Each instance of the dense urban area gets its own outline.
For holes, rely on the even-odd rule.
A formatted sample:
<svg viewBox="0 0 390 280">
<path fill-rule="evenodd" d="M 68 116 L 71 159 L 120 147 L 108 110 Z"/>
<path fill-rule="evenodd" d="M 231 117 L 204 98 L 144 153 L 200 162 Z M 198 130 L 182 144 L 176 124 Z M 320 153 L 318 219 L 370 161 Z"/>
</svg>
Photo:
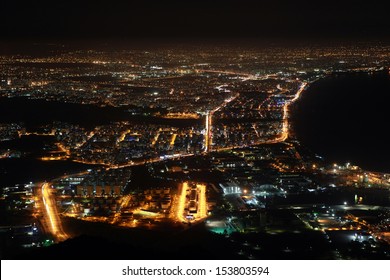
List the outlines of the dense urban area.
<svg viewBox="0 0 390 280">
<path fill-rule="evenodd" d="M 0 104 L 23 104 L 17 114 L 4 107 L 0 124 L 0 161 L 14 161 L 32 158 L 40 162 L 68 162 L 80 164 L 76 172 L 64 170 L 60 176 L 42 175 L 39 181 L 32 180 L 8 183 L 2 182 L 0 231 L 2 258 L 35 257 L 63 244 L 89 242 L 92 237 L 99 238 L 95 247 L 116 235 L 115 242 L 140 249 L 119 257 L 137 258 L 135 251 L 147 258 L 199 257 L 249 259 L 390 259 L 390 174 L 364 170 L 352 162 L 332 162 L 308 149 L 295 136 L 290 121 L 294 104 L 314 82 L 339 73 L 383 73 L 390 76 L 390 46 L 362 44 L 330 47 L 212 47 L 208 46 L 145 48 L 126 50 L 68 49 L 57 45 L 48 55 L 11 54 L 0 56 Z M 33 150 L 25 151 L 17 142 L 39 141 L 43 143 Z M 149 256 L 143 249 L 162 252 Z M 6 178 L 8 173 L 0 168 L 0 176 Z M 100 257 L 108 258 L 103 250 Z"/>
</svg>

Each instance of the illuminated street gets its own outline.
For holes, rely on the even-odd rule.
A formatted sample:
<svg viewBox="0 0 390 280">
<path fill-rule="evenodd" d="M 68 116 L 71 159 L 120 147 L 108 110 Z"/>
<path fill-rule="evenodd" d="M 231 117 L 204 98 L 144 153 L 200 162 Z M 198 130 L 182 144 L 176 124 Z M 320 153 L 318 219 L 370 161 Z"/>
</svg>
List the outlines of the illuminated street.
<svg viewBox="0 0 390 280">
<path fill-rule="evenodd" d="M 202 184 L 197 184 L 197 187 L 199 191 L 198 206 L 197 220 L 198 219 L 202 219 L 207 217 L 207 209 L 206 190 L 206 186 Z"/>
<path fill-rule="evenodd" d="M 48 225 L 52 235 L 58 241 L 64 241 L 70 237 L 63 231 L 61 220 L 57 210 L 55 199 L 55 195 L 53 193 L 49 183 L 44 183 L 41 188 L 42 194 L 42 199 L 45 210 L 43 212 L 44 222 Z"/>
<path fill-rule="evenodd" d="M 177 207 L 176 211 L 177 215 L 176 218 L 180 221 L 186 222 L 187 220 L 183 217 L 185 217 L 186 197 L 187 194 L 188 184 L 189 183 L 185 182 L 179 186 L 180 191 L 181 190 L 178 196 L 177 197 Z"/>
<path fill-rule="evenodd" d="M 274 143 L 281 142 L 285 141 L 288 137 L 289 133 L 289 108 L 293 103 L 299 99 L 302 93 L 305 89 L 307 85 L 307 83 L 303 82 L 305 83 L 302 83 L 299 89 L 296 93 L 293 99 L 285 104 L 283 107 L 283 117 L 282 128 L 282 132 L 280 136 L 276 138 L 266 142 L 267 143 Z"/>
</svg>

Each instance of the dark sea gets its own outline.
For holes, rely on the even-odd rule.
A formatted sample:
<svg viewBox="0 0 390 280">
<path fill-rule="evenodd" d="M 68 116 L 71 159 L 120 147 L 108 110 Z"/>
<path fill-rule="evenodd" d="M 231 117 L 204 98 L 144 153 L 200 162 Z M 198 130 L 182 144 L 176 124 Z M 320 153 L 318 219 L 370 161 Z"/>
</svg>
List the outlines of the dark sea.
<svg viewBox="0 0 390 280">
<path fill-rule="evenodd" d="M 302 94 L 300 99 L 294 104 L 291 111 L 292 121 L 292 126 L 295 136 L 302 144 L 327 160 L 342 164 L 348 162 L 361 167 L 366 170 L 390 173 L 390 140 L 389 136 L 390 120 L 390 75 L 386 72 L 378 72 L 373 74 L 363 73 L 353 73 L 335 74 L 314 83 Z"/>
</svg>

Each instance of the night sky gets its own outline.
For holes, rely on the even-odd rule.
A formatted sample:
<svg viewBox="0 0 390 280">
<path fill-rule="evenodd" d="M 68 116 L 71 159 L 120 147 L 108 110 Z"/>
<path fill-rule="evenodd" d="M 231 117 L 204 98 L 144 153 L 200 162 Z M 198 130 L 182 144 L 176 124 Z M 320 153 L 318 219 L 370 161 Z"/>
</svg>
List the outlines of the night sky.
<svg viewBox="0 0 390 280">
<path fill-rule="evenodd" d="M 288 1 L 274 0 L 259 1 L 249 0 L 143 0 L 136 1 L 127 0 L 67 0 L 46 2 L 41 0 L 28 1 L 9 0 L 1 2 L 0 31 L 0 41 L 31 39 L 116 39 L 153 38 L 242 38 L 313 39 L 331 38 L 364 39 L 380 39 L 389 37 L 390 23 L 387 10 L 383 5 L 383 1 L 375 0 L 368 1 L 348 0 L 309 1 L 305 0 Z"/>
</svg>

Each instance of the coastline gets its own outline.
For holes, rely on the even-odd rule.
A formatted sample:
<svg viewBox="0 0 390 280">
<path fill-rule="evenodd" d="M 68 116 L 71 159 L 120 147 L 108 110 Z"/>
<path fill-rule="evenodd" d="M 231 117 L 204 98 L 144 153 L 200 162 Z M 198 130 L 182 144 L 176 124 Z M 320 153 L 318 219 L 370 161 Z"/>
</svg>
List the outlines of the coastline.
<svg viewBox="0 0 390 280">
<path fill-rule="evenodd" d="M 343 87 L 348 83 L 348 78 L 352 80 L 363 76 L 368 82 L 376 84 L 369 79 L 388 79 L 383 70 L 372 71 L 347 72 L 337 72 L 327 73 L 327 75 L 309 83 L 305 88 L 305 94 L 300 96 L 288 109 L 289 113 L 289 130 L 300 143 L 322 157 L 327 161 L 344 163 L 350 161 L 366 170 L 383 174 L 389 174 L 390 170 L 387 170 L 385 164 L 382 166 L 370 166 L 370 164 L 360 164 L 369 158 L 372 162 L 375 156 L 374 153 L 370 157 L 366 156 L 361 158 L 360 163 L 354 161 L 359 157 L 359 153 L 369 148 L 373 148 L 382 149 L 373 142 L 368 142 L 364 146 L 360 141 L 359 133 L 355 134 L 349 124 L 362 127 L 362 135 L 364 135 L 364 127 L 370 128 L 372 124 L 375 120 L 369 120 L 365 123 L 353 124 L 355 119 L 352 113 L 348 112 L 349 107 L 356 107 L 357 112 L 360 106 L 365 106 L 365 103 L 360 104 L 359 98 L 354 96 L 355 101 L 350 101 L 352 105 L 344 104 L 346 109 L 344 114 L 351 120 L 345 120 L 340 116 L 336 116 L 340 101 L 340 95 L 348 101 L 349 95 L 353 94 L 362 89 L 351 87 L 350 92 L 337 89 L 337 83 L 341 83 Z M 365 115 L 371 116 L 375 113 L 375 109 L 369 108 Z M 324 97 L 327 93 L 329 99 L 334 98 L 333 105 L 330 100 L 325 105 Z M 349 149 L 350 155 L 348 156 L 343 155 L 347 150 L 338 147 L 343 145 Z M 328 145 L 325 136 L 332 137 L 328 134 L 333 134 L 333 139 Z M 384 124 L 385 120 L 379 120 L 376 125 L 379 126 Z M 333 106 L 338 107 L 333 111 L 329 111 Z M 340 150 L 340 154 L 336 154 L 336 148 Z M 357 146 L 355 153 L 350 152 Z M 348 136 L 349 129 L 353 132 Z M 381 148 L 386 151 L 385 145 Z M 375 134 L 371 137 L 375 140 Z M 373 91 L 368 93 L 374 95 Z M 341 92 L 332 92 L 332 89 L 336 91 Z M 327 114 L 325 115 L 321 117 L 321 114 Z M 322 126 L 321 130 L 318 126 Z M 373 114 L 369 109 L 372 109 Z M 317 125 L 315 121 L 319 122 Z"/>
</svg>

